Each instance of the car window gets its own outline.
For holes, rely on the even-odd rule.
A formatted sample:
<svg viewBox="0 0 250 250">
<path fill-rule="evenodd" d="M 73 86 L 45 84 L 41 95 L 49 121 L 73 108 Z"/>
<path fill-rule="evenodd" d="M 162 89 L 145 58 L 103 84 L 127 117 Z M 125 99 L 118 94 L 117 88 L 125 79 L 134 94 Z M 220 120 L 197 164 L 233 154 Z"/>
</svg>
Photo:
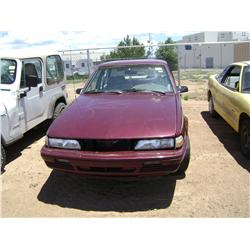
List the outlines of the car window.
<svg viewBox="0 0 250 250">
<path fill-rule="evenodd" d="M 216 77 L 219 83 L 220 82 L 221 83 L 223 78 L 227 72 L 229 70 L 230 66 L 228 66 Z"/>
<path fill-rule="evenodd" d="M 92 79 L 89 83 L 85 91 L 94 91 L 92 90 L 101 91 L 118 91 L 116 90 L 124 91 L 128 91 L 133 89 L 140 90 L 154 91 L 169 92 L 173 92 L 172 84 L 168 74 L 164 67 L 160 65 L 127 65 L 125 66 L 121 66 L 106 68 L 100 68 Z"/>
<path fill-rule="evenodd" d="M 15 80 L 16 76 L 16 72 L 17 64 L 15 60 L 7 59 L 1 59 L 0 62 L 0 67 L 1 77 L 0 84 L 12 84 Z"/>
<path fill-rule="evenodd" d="M 56 83 L 57 83 L 63 80 L 64 76 L 64 68 L 63 63 L 60 57 L 61 56 L 55 55 L 50 55 L 52 56 L 48 56 L 46 62 L 47 83 L 49 85 Z"/>
<path fill-rule="evenodd" d="M 242 81 L 242 92 L 246 92 L 249 93 L 250 91 L 250 66 L 248 66 L 244 68 L 243 76 Z"/>
<path fill-rule="evenodd" d="M 221 83 L 226 87 L 232 90 L 237 90 L 239 86 L 240 79 L 241 67 L 239 66 L 231 66 L 224 76 L 223 77 Z"/>
<path fill-rule="evenodd" d="M 42 63 L 40 59 L 38 58 L 32 58 L 30 59 L 23 59 L 22 62 L 22 72 L 21 79 L 20 88 L 23 88 L 27 87 L 27 83 L 28 77 L 32 75 L 33 76 L 38 78 L 38 84 L 41 83 L 42 83 Z"/>
</svg>

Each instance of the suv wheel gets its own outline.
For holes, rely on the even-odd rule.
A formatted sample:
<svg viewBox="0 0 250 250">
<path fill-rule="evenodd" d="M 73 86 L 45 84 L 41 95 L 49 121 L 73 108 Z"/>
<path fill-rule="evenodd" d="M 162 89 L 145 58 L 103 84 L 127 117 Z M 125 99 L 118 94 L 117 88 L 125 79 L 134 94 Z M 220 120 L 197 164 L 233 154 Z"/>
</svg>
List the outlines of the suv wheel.
<svg viewBox="0 0 250 250">
<path fill-rule="evenodd" d="M 242 153 L 246 156 L 250 158 L 250 120 L 243 120 L 243 121 L 240 128 L 240 141 Z"/>
<path fill-rule="evenodd" d="M 2 144 L 1 145 L 1 173 L 6 163 L 6 153 L 4 148 Z"/>
<path fill-rule="evenodd" d="M 217 113 L 216 112 L 214 108 L 214 104 L 212 94 L 209 99 L 209 113 L 211 117 L 215 117 Z"/>
<path fill-rule="evenodd" d="M 62 113 L 66 106 L 64 103 L 58 103 L 55 108 L 54 111 L 53 116 L 53 120 L 54 120 Z"/>
<path fill-rule="evenodd" d="M 189 138 L 188 138 L 186 151 L 185 156 L 177 172 L 178 175 L 182 175 L 185 174 L 186 171 L 189 165 L 190 159 L 190 143 Z"/>
</svg>

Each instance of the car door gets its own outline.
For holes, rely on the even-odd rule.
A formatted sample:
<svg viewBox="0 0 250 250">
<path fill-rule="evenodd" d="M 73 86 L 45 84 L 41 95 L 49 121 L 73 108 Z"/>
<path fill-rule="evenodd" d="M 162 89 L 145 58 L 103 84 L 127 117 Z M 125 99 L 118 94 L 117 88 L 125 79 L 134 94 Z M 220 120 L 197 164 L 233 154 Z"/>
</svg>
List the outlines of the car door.
<svg viewBox="0 0 250 250">
<path fill-rule="evenodd" d="M 222 82 L 225 76 L 229 71 L 231 67 L 232 66 L 227 66 L 216 78 L 216 84 L 213 85 L 212 93 L 214 104 L 214 106 L 217 112 L 222 116 L 224 116 L 224 104 L 223 93 L 224 89 L 223 84 Z"/>
<path fill-rule="evenodd" d="M 44 84 L 43 67 L 42 60 L 38 58 L 34 58 L 30 59 L 22 59 L 23 64 L 21 81 L 20 86 L 20 91 L 24 91 L 26 95 L 19 99 L 19 103 L 20 113 L 22 113 L 25 121 L 25 127 L 24 132 L 30 129 L 43 121 L 43 115 L 45 111 L 45 108 L 43 104 L 43 96 Z M 32 78 L 37 79 L 37 83 L 33 86 L 29 86 Z"/>
<path fill-rule="evenodd" d="M 238 120 L 239 114 L 240 112 L 238 103 L 239 97 L 239 92 L 241 77 L 242 67 L 239 65 L 232 65 L 223 78 L 221 82 L 223 90 L 222 93 L 222 97 L 221 95 L 222 100 L 223 118 L 235 129 L 237 129 Z"/>
</svg>

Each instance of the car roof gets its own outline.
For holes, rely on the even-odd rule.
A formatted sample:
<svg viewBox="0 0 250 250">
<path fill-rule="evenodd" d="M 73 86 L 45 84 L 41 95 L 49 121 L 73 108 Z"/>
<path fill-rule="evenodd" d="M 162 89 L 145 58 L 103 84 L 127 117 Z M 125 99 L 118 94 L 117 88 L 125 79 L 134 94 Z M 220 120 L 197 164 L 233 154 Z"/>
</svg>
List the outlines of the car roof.
<svg viewBox="0 0 250 250">
<path fill-rule="evenodd" d="M 10 51 L 6 53 L 1 53 L 1 58 L 17 59 L 32 58 L 45 58 L 50 55 L 62 55 L 56 51 L 47 51 L 43 50 L 39 51 L 30 51 L 20 50 L 18 51 Z"/>
<path fill-rule="evenodd" d="M 110 67 L 117 66 L 134 65 L 167 65 L 167 62 L 163 60 L 157 59 L 132 59 L 128 60 L 120 60 L 105 62 L 98 65 L 98 67 Z"/>
<path fill-rule="evenodd" d="M 250 66 L 250 61 L 239 61 L 241 62 L 236 62 L 231 65 L 234 65 L 246 66 Z"/>
</svg>

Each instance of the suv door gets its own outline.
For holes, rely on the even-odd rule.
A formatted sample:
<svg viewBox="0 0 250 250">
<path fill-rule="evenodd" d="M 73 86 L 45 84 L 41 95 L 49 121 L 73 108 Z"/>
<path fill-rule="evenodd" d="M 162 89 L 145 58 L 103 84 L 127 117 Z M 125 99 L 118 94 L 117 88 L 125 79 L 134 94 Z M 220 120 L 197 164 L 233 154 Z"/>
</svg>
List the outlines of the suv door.
<svg viewBox="0 0 250 250">
<path fill-rule="evenodd" d="M 23 65 L 22 70 L 22 74 L 20 86 L 20 91 L 25 90 L 25 95 L 19 99 L 20 104 L 19 106 L 20 110 L 23 114 L 25 122 L 24 132 L 37 125 L 43 121 L 43 115 L 45 111 L 45 108 L 43 104 L 44 77 L 42 59 L 37 58 L 27 59 L 22 59 Z"/>
</svg>

